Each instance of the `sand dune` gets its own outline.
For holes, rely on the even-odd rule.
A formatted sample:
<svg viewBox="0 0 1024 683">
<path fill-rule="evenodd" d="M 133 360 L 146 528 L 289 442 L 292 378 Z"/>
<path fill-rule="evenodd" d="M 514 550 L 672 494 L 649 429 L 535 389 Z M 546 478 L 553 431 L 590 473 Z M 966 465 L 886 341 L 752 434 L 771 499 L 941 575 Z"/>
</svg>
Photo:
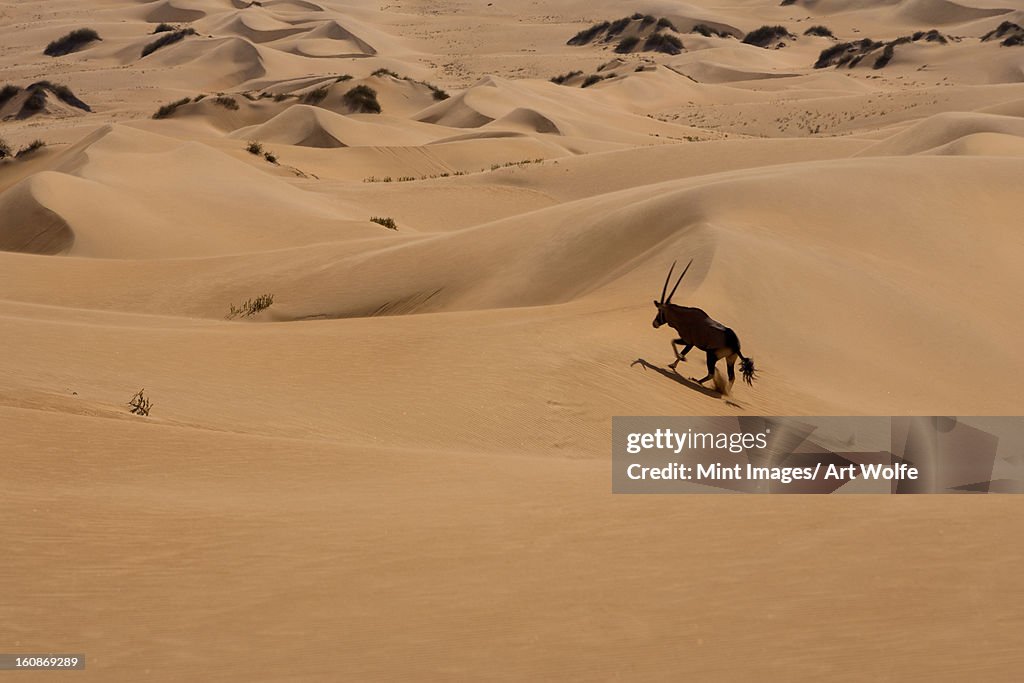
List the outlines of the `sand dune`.
<svg viewBox="0 0 1024 683">
<path fill-rule="evenodd" d="M 214 4 L 205 0 L 157 0 L 145 3 L 146 7 L 145 21 L 153 23 L 164 22 L 189 22 L 201 19 L 208 15 L 209 9 Z"/>
<path fill-rule="evenodd" d="M 984 17 L 991 17 L 1009 13 L 1014 9 L 1011 2 L 1004 8 L 997 7 L 989 8 L 974 7 L 949 0 L 902 0 L 897 6 L 897 16 L 905 21 L 924 23 L 934 25 L 942 25 L 964 23 Z"/>
<path fill-rule="evenodd" d="M 371 56 L 377 54 L 377 50 L 368 42 L 362 39 L 335 21 L 324 22 L 308 31 L 303 35 L 303 40 L 296 43 L 293 50 L 297 52 L 311 56 L 336 56 L 340 57 Z"/>
<path fill-rule="evenodd" d="M 43 254 L 59 253 L 68 249 L 73 244 L 75 236 L 69 225 L 58 215 L 46 207 L 37 195 L 44 183 L 35 177 L 21 182 L 0 195 L 0 213 L 7 217 L 0 229 L 0 247 L 4 251 Z"/>
<path fill-rule="evenodd" d="M 519 85 L 490 77 L 486 77 L 462 93 L 426 108 L 415 116 L 415 120 L 458 128 L 480 128 L 522 109 L 522 103 L 531 103 L 532 119 L 539 123 L 538 116 L 553 123 L 559 134 L 617 143 L 650 144 L 655 133 L 680 136 L 690 132 L 687 128 L 644 118 L 605 105 L 599 100 L 600 92 L 593 93 L 545 84 Z M 616 83 L 608 82 L 592 87 L 596 90 L 602 87 L 614 87 Z M 590 103 L 586 109 L 581 106 L 583 101 Z M 551 128 L 551 125 L 541 123 L 542 127 Z"/>
<path fill-rule="evenodd" d="M 234 37 L 227 38 L 199 39 L 185 41 L 163 48 L 143 59 L 148 62 L 154 62 L 164 67 L 189 67 L 189 82 L 194 86 L 213 89 L 233 87 L 264 76 L 267 72 L 266 63 L 269 58 L 267 52 L 245 39 Z"/>
<path fill-rule="evenodd" d="M 286 109 L 280 114 L 260 125 L 241 128 L 231 133 L 230 137 L 241 139 L 250 139 L 294 145 L 323 148 L 357 146 L 373 146 L 386 138 L 391 145 L 402 146 L 406 145 L 413 146 L 423 144 L 431 140 L 433 136 L 393 121 L 384 124 L 374 120 L 357 119 L 340 115 L 317 107 L 299 104 Z"/>
<path fill-rule="evenodd" d="M 64 218 L 74 232 L 73 255 L 109 258 L 170 257 L 256 250 L 295 244 L 295 240 L 324 241 L 345 236 L 345 215 L 338 204 L 299 190 L 240 161 L 233 160 L 198 143 L 180 143 L 164 138 L 147 151 L 145 133 L 114 127 L 76 155 L 59 159 L 60 167 L 74 172 L 41 172 L 24 182 L 29 186 L 13 192 L 11 213 L 3 215 L 4 233 L 20 234 L 26 221 L 43 209 Z M 247 219 L 242 226 L 230 218 L 244 205 L 262 207 L 255 221 Z M 183 185 L 174 181 L 183 167 L 192 169 Z M 283 234 L 279 227 L 285 222 L 295 221 L 297 225 Z M 176 184 L 175 192 L 166 191 L 169 184 Z M 133 218 L 143 214 L 148 216 L 143 222 Z M 35 203 L 26 203 L 26 191 Z"/>
<path fill-rule="evenodd" d="M 1024 25 L 1024 7 L 999 0 L 799 0 L 789 3 L 570 0 L 560 3 L 360 3 L 337 0 L 114 0 L 102 3 L 3 4 L 0 100 L 0 438 L 6 484 L 0 517 L 8 522 L 4 652 L 86 652 L 85 680 L 852 680 L 857 679 L 1018 680 L 1020 615 L 1014 600 L 1020 551 L 1005 541 L 1020 525 L 1012 496 L 814 499 L 611 495 L 607 470 L 612 415 L 1019 415 L 1024 365 L 1012 342 L 1024 334 L 1020 180 L 1024 175 L 1024 46 L 981 39 L 1006 21 Z M 727 395 L 691 379 L 705 374 L 701 353 L 669 370 L 671 333 L 650 325 L 669 265 L 694 261 L 675 298 L 733 327 L 760 373 Z M 86 26 L 100 34 L 79 50 L 48 57 L 47 43 Z M 684 44 L 677 55 L 621 43 L 656 29 Z M 863 58 L 814 67 L 825 49 L 866 39 Z M 790 35 L 760 46 L 741 42 L 748 32 L 780 24 Z M 166 24 L 195 32 L 145 55 Z M 154 403 L 149 417 L 132 414 L 126 404 L 142 387 Z M 575 34 L 603 21 L 602 38 L 568 45 Z"/>
<path fill-rule="evenodd" d="M 255 43 L 264 43 L 278 40 L 307 32 L 304 28 L 293 26 L 266 11 L 245 11 L 224 16 L 216 15 L 208 21 L 199 22 L 195 25 L 205 33 L 214 33 L 219 35 L 230 34 L 236 35 Z M 258 10 L 262 8 L 252 8 Z"/>
<path fill-rule="evenodd" d="M 1013 116 L 1002 116 L 991 114 L 951 112 L 936 115 L 914 124 L 900 133 L 866 149 L 861 154 L 868 155 L 904 155 L 915 154 L 941 146 L 976 133 L 995 133 L 1024 139 L 1024 118 Z"/>
</svg>

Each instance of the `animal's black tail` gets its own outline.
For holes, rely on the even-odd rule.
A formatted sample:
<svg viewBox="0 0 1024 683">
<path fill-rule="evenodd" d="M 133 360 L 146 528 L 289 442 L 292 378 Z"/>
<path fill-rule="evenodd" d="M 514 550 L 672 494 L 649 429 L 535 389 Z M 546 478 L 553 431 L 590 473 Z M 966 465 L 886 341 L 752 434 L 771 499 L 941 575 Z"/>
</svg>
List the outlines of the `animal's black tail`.
<svg viewBox="0 0 1024 683">
<path fill-rule="evenodd" d="M 745 357 L 740 354 L 741 361 L 740 364 L 740 370 L 743 376 L 744 381 L 749 385 L 752 385 L 752 382 L 755 378 L 755 374 L 756 372 L 753 359 Z"/>
<path fill-rule="evenodd" d="M 733 330 L 727 329 L 727 342 L 735 352 L 741 358 L 740 369 L 744 381 L 750 386 L 755 378 L 756 371 L 753 359 L 744 356 L 740 349 L 740 343 L 737 336 Z"/>
</svg>

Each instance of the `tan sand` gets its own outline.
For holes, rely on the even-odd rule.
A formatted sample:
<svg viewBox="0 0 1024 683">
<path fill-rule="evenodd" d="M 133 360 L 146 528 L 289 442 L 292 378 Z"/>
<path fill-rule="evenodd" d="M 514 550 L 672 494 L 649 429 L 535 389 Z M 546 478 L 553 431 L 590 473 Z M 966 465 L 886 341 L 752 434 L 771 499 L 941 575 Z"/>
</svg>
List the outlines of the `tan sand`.
<svg viewBox="0 0 1024 683">
<path fill-rule="evenodd" d="M 1020 503 L 1010 497 L 626 497 L 609 493 L 612 415 L 1022 414 L 1024 362 L 1013 343 L 1024 335 L 1021 206 L 1024 153 L 1024 48 L 980 38 L 1006 21 L 1024 24 L 1019 1 L 723 3 L 717 0 L 553 3 L 402 0 L 378 5 L 327 0 L 179 0 L 83 2 L 2 3 L 1 85 L 65 84 L 90 112 L 49 90 L 38 112 L 23 89 L 0 105 L 0 136 L 15 152 L 40 138 L 46 146 L 0 164 L 0 450 L 5 477 L 2 652 L 83 652 L 89 663 L 75 680 L 1020 680 Z M 671 373 L 670 332 L 650 328 L 656 298 L 670 263 L 695 261 L 676 298 L 733 326 L 763 372 L 727 398 L 688 379 L 705 373 L 700 353 Z M 576 31 L 638 11 L 671 20 L 685 48 L 680 54 L 613 52 L 616 41 L 567 46 Z M 812 68 L 820 53 L 840 41 L 889 41 L 935 28 L 943 38 L 895 44 L 889 64 L 873 69 L 881 47 L 853 66 Z M 66 56 L 44 56 L 46 43 L 83 26 L 103 37 Z M 198 32 L 141 57 L 159 21 Z M 739 41 L 749 30 L 781 23 L 792 33 L 763 48 Z M 253 318 L 225 320 L 231 306 L 267 293 L 275 302 Z M 360 85 L 375 90 L 382 112 L 354 111 L 345 95 Z M 126 402 L 142 387 L 154 403 L 150 417 L 131 415 Z M 159 106 L 188 97 L 168 117 L 150 118 Z M 825 24 L 837 39 L 803 34 Z M 690 32 L 701 23 L 728 37 Z M 561 86 L 548 79 L 579 70 Z M 396 231 L 369 220 L 392 217 Z"/>
</svg>

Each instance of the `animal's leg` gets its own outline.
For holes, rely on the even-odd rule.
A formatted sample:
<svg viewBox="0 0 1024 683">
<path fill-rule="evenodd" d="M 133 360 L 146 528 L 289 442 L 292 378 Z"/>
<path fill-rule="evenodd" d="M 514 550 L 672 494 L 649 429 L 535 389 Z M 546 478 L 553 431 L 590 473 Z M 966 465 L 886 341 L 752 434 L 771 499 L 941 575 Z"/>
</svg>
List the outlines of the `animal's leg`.
<svg viewBox="0 0 1024 683">
<path fill-rule="evenodd" d="M 731 392 L 732 387 L 735 380 L 735 364 L 738 357 L 736 353 L 731 353 L 727 358 L 727 365 L 729 385 L 729 391 Z"/>
<path fill-rule="evenodd" d="M 712 350 L 707 352 L 707 366 L 708 372 L 707 376 L 697 381 L 702 384 L 708 380 L 713 378 L 715 368 L 718 358 L 715 351 Z"/>
<path fill-rule="evenodd" d="M 686 356 L 693 346 L 692 344 L 688 344 L 681 338 L 672 341 L 672 347 L 676 360 L 667 367 L 674 369 L 680 360 L 686 362 Z M 687 344 L 681 354 L 677 348 L 678 344 Z"/>
</svg>

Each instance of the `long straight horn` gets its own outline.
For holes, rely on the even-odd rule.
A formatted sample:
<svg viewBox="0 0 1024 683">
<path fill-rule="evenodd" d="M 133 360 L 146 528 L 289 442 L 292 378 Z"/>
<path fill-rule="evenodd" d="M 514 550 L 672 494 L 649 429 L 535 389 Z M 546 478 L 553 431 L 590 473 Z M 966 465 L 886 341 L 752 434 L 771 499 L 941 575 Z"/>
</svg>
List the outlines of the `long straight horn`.
<svg viewBox="0 0 1024 683">
<path fill-rule="evenodd" d="M 677 261 L 674 261 L 666 278 L 663 288 L 660 301 L 662 303 L 664 303 L 668 284 Z"/>
<path fill-rule="evenodd" d="M 668 296 L 666 303 L 670 303 L 673 296 L 678 288 L 678 287 L 693 261 L 692 258 L 680 276 L 671 292 Z"/>
</svg>

